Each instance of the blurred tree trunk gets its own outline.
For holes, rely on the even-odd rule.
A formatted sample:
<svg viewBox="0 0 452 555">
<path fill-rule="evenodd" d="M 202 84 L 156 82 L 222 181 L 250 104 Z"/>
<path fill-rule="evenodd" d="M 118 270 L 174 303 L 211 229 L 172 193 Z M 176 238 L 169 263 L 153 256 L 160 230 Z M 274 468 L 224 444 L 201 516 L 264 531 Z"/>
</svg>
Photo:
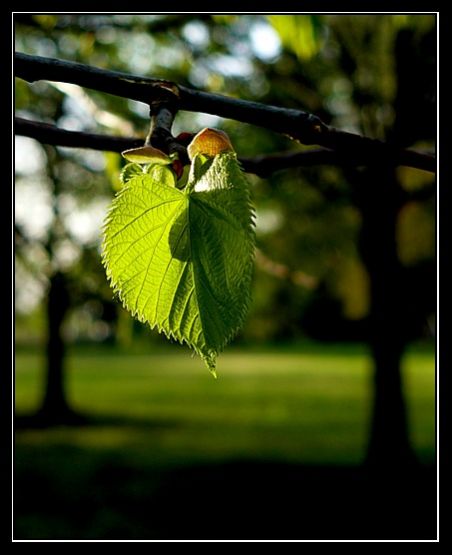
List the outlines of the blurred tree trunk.
<svg viewBox="0 0 452 555">
<path fill-rule="evenodd" d="M 42 405 L 38 412 L 38 420 L 47 425 L 66 423 L 70 423 L 77 420 L 77 416 L 68 405 L 65 384 L 66 371 L 65 366 L 65 355 L 66 351 L 62 328 L 65 318 L 70 306 L 70 297 L 66 275 L 58 269 L 58 264 L 55 258 L 55 245 L 65 234 L 64 227 L 60 219 L 58 204 L 58 199 L 61 189 L 61 182 L 56 169 L 59 159 L 59 155 L 54 147 L 45 144 L 47 160 L 47 172 L 53 187 L 53 212 L 54 218 L 45 247 L 48 253 L 51 265 L 54 269 L 49 279 L 50 285 L 47 297 L 46 311 L 47 321 L 45 384 Z"/>
<path fill-rule="evenodd" d="M 401 372 L 401 363 L 409 338 L 408 303 L 416 301 L 407 297 L 407 285 L 404 281 L 403 268 L 398 258 L 396 238 L 398 215 L 404 202 L 403 191 L 397 177 L 396 168 L 383 164 L 350 173 L 355 186 L 356 204 L 362 214 L 362 225 L 359 243 L 360 254 L 369 275 L 371 304 L 369 321 L 368 338 L 373 360 L 374 393 L 369 442 L 366 460 L 369 465 L 405 465 L 417 461 L 410 443 L 406 404 Z M 426 57 L 424 52 L 434 52 L 434 29 L 419 42 L 412 29 L 402 29 L 397 35 L 394 47 L 396 90 L 394 101 L 395 118 L 392 127 L 387 130 L 385 139 L 395 144 L 408 146 L 423 138 L 433 137 L 435 133 L 435 119 L 434 88 L 436 80 L 436 65 L 434 56 Z M 365 101 L 355 88 L 356 102 L 363 109 Z M 428 108 L 419 112 L 418 106 Z"/>
<path fill-rule="evenodd" d="M 401 203 L 400 188 L 393 168 L 384 167 L 370 168 L 361 173 L 361 184 L 358 204 L 362 215 L 362 226 L 359 244 L 361 256 L 367 269 L 370 280 L 371 307 L 369 321 L 368 339 L 373 358 L 374 388 L 373 410 L 367 456 L 367 463 L 373 465 L 402 465 L 415 461 L 414 453 L 410 444 L 406 410 L 401 372 L 401 362 L 408 339 L 405 331 L 407 326 L 405 308 L 402 267 L 398 258 L 396 239 L 396 223 Z"/>
<path fill-rule="evenodd" d="M 47 316 L 46 363 L 45 389 L 43 402 L 40 412 L 40 417 L 49 423 L 55 423 L 67 420 L 72 414 L 67 401 L 65 386 L 65 345 L 62 333 L 62 326 L 69 307 L 69 296 L 65 276 L 58 271 L 51 276 L 46 308 Z"/>
</svg>

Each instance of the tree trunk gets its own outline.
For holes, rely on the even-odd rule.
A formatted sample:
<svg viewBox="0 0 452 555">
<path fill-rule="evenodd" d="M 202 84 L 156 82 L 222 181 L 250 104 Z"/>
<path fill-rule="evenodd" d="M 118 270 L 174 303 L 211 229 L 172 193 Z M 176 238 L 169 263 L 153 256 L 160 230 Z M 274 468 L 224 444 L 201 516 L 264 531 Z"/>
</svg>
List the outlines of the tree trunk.
<svg viewBox="0 0 452 555">
<path fill-rule="evenodd" d="M 58 423 L 67 421 L 73 414 L 68 405 L 65 388 L 65 371 L 64 367 L 65 345 L 62 335 L 62 325 L 69 306 L 69 299 L 66 282 L 63 273 L 57 272 L 50 278 L 50 285 L 47 302 L 47 314 L 46 377 L 44 399 L 39 414 L 40 418 L 47 423 Z"/>
<path fill-rule="evenodd" d="M 359 205 L 361 209 L 362 219 L 360 246 L 361 255 L 369 275 L 371 304 L 368 335 L 374 366 L 374 389 L 373 410 L 367 456 L 366 460 L 369 465 L 387 466 L 402 465 L 413 462 L 415 458 L 410 444 L 406 411 L 401 372 L 401 361 L 408 339 L 401 265 L 397 255 L 396 232 L 397 217 L 400 207 L 399 187 L 394 169 L 382 167 L 367 169 L 361 177 Z"/>
<path fill-rule="evenodd" d="M 405 465 L 416 461 L 409 439 L 409 434 L 401 373 L 401 362 L 412 325 L 407 307 L 414 299 L 409 299 L 397 252 L 396 235 L 397 218 L 403 202 L 402 191 L 394 168 L 388 167 L 382 162 L 381 166 L 370 167 L 362 174 L 358 202 L 363 218 L 360 241 L 361 256 L 369 274 L 371 291 L 371 305 L 369 341 L 374 361 L 374 404 L 367 458 L 369 464 Z M 396 116 L 392 130 L 387 135 L 386 139 L 395 144 L 410 145 L 423 138 L 435 137 L 435 103 L 426 99 L 435 97 L 436 67 L 435 58 L 424 55 L 426 51 L 434 52 L 430 45 L 436 36 L 434 29 L 424 37 L 420 45 L 413 30 L 406 29 L 399 32 L 395 45 L 395 57 L 397 81 L 397 90 L 394 104 Z M 418 118 L 412 118 L 420 104 L 424 107 Z M 424 75 L 420 83 L 418 75 Z"/>
<path fill-rule="evenodd" d="M 413 463 L 415 458 L 409 441 L 405 402 L 404 398 L 400 364 L 404 349 L 403 345 L 392 344 L 382 337 L 380 341 L 374 340 L 372 347 L 374 363 L 374 391 L 373 410 L 366 461 L 369 465 L 382 467 L 387 466 L 404 466 L 408 463 Z"/>
</svg>

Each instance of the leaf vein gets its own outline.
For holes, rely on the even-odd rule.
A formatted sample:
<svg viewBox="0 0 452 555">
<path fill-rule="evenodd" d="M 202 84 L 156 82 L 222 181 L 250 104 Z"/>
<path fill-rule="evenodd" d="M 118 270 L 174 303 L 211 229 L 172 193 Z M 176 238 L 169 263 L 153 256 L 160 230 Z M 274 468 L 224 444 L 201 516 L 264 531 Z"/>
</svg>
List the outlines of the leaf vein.
<svg viewBox="0 0 452 555">
<path fill-rule="evenodd" d="M 146 214 L 151 211 L 163 205 L 164 205 L 176 202 L 180 202 L 181 199 L 171 199 L 173 200 L 168 200 L 148 208 L 143 212 L 137 216 L 132 220 L 125 225 L 111 236 L 111 239 L 113 239 L 131 225 L 141 218 Z"/>
</svg>

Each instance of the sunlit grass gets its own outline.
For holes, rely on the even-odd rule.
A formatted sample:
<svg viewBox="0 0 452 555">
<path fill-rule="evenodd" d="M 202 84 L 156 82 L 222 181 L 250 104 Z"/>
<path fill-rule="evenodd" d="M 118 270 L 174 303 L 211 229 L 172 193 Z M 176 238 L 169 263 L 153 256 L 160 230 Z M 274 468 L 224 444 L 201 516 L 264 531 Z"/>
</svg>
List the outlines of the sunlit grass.
<svg viewBox="0 0 452 555">
<path fill-rule="evenodd" d="M 199 360 L 182 351 L 133 355 L 123 354 L 111 350 L 84 354 L 75 352 L 68 359 L 68 388 L 71 404 L 78 411 L 96 419 L 96 426 L 19 431 L 15 439 L 19 446 L 69 446 L 92 450 L 116 451 L 131 461 L 144 458 L 157 465 L 244 458 L 312 463 L 356 464 L 361 462 L 365 452 L 371 396 L 370 362 L 362 349 L 343 351 L 325 348 L 316 352 L 232 352 L 223 354 L 219 361 L 219 380 L 212 379 Z M 431 461 L 434 450 L 434 359 L 432 353 L 413 352 L 406 357 L 404 369 L 412 439 L 421 460 Z M 43 359 L 35 354 L 18 354 L 16 358 L 16 413 L 21 414 L 37 410 L 40 401 Z"/>
</svg>

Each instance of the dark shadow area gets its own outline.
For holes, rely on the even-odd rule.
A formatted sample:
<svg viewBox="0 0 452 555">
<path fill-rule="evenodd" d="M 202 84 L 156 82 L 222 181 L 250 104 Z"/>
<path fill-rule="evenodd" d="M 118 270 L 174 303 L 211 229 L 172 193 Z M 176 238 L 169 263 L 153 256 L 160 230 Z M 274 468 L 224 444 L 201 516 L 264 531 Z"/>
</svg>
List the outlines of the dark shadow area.
<svg viewBox="0 0 452 555">
<path fill-rule="evenodd" d="M 16 430 L 41 429 L 51 428 L 57 425 L 64 426 L 81 426 L 89 424 L 89 418 L 83 414 L 68 409 L 57 415 L 51 415 L 43 410 L 33 413 L 16 415 L 14 419 Z"/>
<path fill-rule="evenodd" d="M 168 469 L 131 466 L 112 459 L 98 460 L 94 467 L 86 468 L 77 449 L 69 448 L 63 455 L 72 459 L 78 479 L 73 483 L 69 470 L 62 474 L 56 459 L 55 468 L 59 476 L 42 475 L 37 467 L 21 472 L 21 455 L 18 456 L 15 503 L 15 539 L 33 538 L 64 539 L 417 539 L 434 539 L 436 532 L 436 505 L 435 468 L 423 467 L 386 471 L 356 467 L 320 467 L 246 461 Z"/>
<path fill-rule="evenodd" d="M 188 469 L 168 478 L 156 495 L 163 536 L 170 538 L 172 533 L 178 537 L 226 538 L 299 539 L 429 539 L 435 536 L 435 523 L 434 472 L 428 468 L 385 472 L 349 467 L 320 467 L 243 463 L 238 462 L 220 466 Z M 180 529 L 173 527 L 172 522 L 177 522 Z M 174 507 L 173 499 L 179 500 Z"/>
<path fill-rule="evenodd" d="M 67 412 L 59 421 L 50 420 L 41 411 L 36 413 L 27 413 L 15 415 L 14 420 L 14 426 L 17 431 L 44 429 L 52 429 L 56 426 L 75 427 L 108 427 L 141 429 L 148 431 L 150 430 L 176 428 L 185 426 L 183 422 L 173 419 L 153 421 L 149 419 L 136 417 L 126 416 L 108 415 L 104 414 L 100 415 L 81 413 L 74 411 Z"/>
</svg>

